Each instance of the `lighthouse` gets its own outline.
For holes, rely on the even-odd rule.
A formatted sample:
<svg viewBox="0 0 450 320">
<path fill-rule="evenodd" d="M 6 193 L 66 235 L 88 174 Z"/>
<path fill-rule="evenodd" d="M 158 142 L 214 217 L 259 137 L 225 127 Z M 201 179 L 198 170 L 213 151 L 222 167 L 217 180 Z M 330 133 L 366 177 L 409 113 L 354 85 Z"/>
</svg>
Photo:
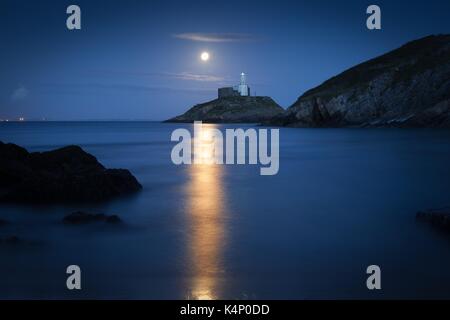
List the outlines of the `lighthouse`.
<svg viewBox="0 0 450 320">
<path fill-rule="evenodd" d="M 218 89 L 218 98 L 232 97 L 237 96 L 250 96 L 250 87 L 247 85 L 246 80 L 246 74 L 242 72 L 240 76 L 240 84 L 232 87 L 223 87 Z"/>
<path fill-rule="evenodd" d="M 245 73 L 242 72 L 240 78 L 239 90 L 238 90 L 241 96 L 249 96 L 250 94 L 248 85 L 246 83 L 246 77 Z"/>
</svg>

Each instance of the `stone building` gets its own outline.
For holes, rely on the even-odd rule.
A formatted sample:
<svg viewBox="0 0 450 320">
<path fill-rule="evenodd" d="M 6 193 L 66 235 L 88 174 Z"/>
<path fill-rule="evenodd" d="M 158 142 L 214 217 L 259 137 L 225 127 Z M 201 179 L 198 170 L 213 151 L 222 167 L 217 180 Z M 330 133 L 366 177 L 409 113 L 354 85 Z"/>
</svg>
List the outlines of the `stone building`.
<svg viewBox="0 0 450 320">
<path fill-rule="evenodd" d="M 241 73 L 240 83 L 238 86 L 230 87 L 223 87 L 218 89 L 218 98 L 221 98 L 235 96 L 250 96 L 250 88 L 246 83 L 246 77 L 245 73 Z"/>
</svg>

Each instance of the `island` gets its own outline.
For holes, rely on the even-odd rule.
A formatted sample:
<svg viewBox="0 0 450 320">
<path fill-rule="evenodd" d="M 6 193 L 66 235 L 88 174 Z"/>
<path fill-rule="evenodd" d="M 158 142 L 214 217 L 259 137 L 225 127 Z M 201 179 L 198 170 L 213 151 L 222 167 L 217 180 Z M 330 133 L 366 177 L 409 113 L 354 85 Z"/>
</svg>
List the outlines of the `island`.
<svg viewBox="0 0 450 320">
<path fill-rule="evenodd" d="M 208 123 L 260 123 L 266 121 L 283 114 L 284 110 L 274 100 L 269 97 L 259 96 L 238 96 L 234 97 L 223 97 L 204 103 L 196 105 L 183 114 L 168 120 L 165 122 L 191 123 L 195 121 L 202 121 Z"/>
<path fill-rule="evenodd" d="M 259 123 L 267 121 L 283 114 L 285 110 L 280 106 L 271 98 L 267 96 L 251 96 L 250 88 L 246 82 L 246 77 L 245 73 L 241 73 L 241 77 L 239 85 L 234 87 L 226 87 L 218 89 L 218 98 L 208 102 L 195 105 L 183 114 L 165 121 L 165 122 L 186 123 L 191 123 L 195 121 L 202 121 L 208 123 Z"/>
</svg>

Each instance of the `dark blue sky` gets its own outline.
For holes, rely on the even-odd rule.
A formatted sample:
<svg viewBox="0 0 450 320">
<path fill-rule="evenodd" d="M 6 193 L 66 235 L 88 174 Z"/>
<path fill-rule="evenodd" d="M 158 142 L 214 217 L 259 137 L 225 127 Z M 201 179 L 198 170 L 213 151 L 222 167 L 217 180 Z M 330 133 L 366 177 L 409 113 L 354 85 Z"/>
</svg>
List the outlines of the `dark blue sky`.
<svg viewBox="0 0 450 320">
<path fill-rule="evenodd" d="M 288 107 L 304 92 L 347 68 L 397 47 L 408 41 L 435 33 L 450 33 L 450 1 L 285 1 L 232 1 L 112 1 L 18 1 L 0 0 L 0 119 L 23 117 L 30 119 L 70 120 L 99 119 L 140 119 L 161 120 L 181 113 L 194 104 L 216 98 L 216 87 L 236 84 L 242 71 L 247 73 L 249 85 L 257 95 L 269 95 L 284 107 Z M 66 6 L 77 3 L 82 9 L 82 31 L 69 31 L 66 27 Z M 382 10 L 382 31 L 369 31 L 366 27 L 366 7 L 371 4 L 378 4 Z M 206 63 L 200 61 L 199 56 L 202 51 L 210 51 L 211 59 Z"/>
</svg>

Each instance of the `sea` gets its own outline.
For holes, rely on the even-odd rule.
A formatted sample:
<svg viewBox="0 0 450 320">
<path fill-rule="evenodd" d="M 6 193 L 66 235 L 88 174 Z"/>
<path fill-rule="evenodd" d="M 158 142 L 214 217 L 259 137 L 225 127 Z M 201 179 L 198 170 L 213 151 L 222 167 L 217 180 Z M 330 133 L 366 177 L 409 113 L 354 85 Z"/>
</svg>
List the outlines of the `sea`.
<svg viewBox="0 0 450 320">
<path fill-rule="evenodd" d="M 260 175 L 260 165 L 241 164 L 213 165 L 175 165 L 171 159 L 171 152 L 176 143 L 171 140 L 172 131 L 181 128 L 192 130 L 192 124 L 171 124 L 155 122 L 24 122 L 0 122 L 0 141 L 17 144 L 32 152 L 46 151 L 69 145 L 78 145 L 93 155 L 107 168 L 128 168 L 144 187 L 140 192 L 100 203 L 36 205 L 0 204 L 0 218 L 11 222 L 0 228 L 0 238 L 13 235 L 21 238 L 17 245 L 0 244 L 0 299 L 7 299 L 281 299 L 337 299 L 450 298 L 450 235 L 416 218 L 416 211 L 450 206 L 450 131 L 434 129 L 316 129 L 279 128 L 279 172 L 275 175 Z M 99 223 L 77 226 L 62 224 L 63 216 L 79 210 L 93 213 L 116 214 L 124 221 L 119 227 Z M 81 271 L 81 290 L 68 290 L 66 284 L 69 265 L 78 265 Z M 380 266 L 381 290 L 369 290 L 367 268 L 372 265 Z M 259 130 L 265 127 L 246 125 L 210 125 L 219 130 L 238 128 Z"/>
</svg>

